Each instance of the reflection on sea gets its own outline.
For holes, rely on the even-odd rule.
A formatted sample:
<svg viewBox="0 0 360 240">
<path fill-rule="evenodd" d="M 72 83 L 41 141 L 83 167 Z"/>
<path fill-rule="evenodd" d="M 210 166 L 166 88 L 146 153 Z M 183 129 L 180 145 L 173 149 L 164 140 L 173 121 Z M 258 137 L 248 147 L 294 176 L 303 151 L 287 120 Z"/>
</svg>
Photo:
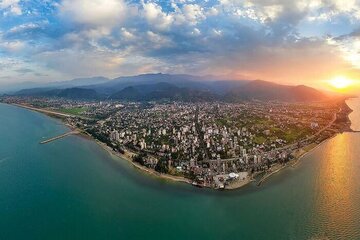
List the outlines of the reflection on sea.
<svg viewBox="0 0 360 240">
<path fill-rule="evenodd" d="M 356 192 L 356 186 L 354 183 L 354 168 L 350 159 L 354 159 L 349 155 L 356 149 L 351 149 L 351 145 L 349 143 L 350 139 L 348 134 L 341 134 L 331 140 L 324 149 L 325 153 L 322 155 L 326 158 L 321 161 L 319 172 L 315 182 L 317 191 L 316 195 L 315 204 L 318 217 L 320 218 L 318 222 L 324 225 L 320 227 L 327 233 L 331 233 L 333 229 L 338 228 L 342 225 L 341 234 L 343 237 L 348 234 L 350 237 L 354 226 L 354 213 L 353 209 L 354 203 L 354 192 Z"/>
<path fill-rule="evenodd" d="M 312 154 L 314 159 L 317 163 L 312 165 L 314 174 L 313 187 L 313 207 L 311 232 L 316 233 L 325 239 L 358 239 L 359 235 L 358 230 L 359 227 L 360 213 L 359 205 L 360 191 L 359 185 L 360 181 L 359 166 L 360 168 L 360 135 L 357 133 L 343 133 L 336 136 L 328 141 Z M 352 99 L 347 102 L 354 111 L 350 116 L 353 130 L 360 130 L 360 122 L 359 99 Z"/>
</svg>

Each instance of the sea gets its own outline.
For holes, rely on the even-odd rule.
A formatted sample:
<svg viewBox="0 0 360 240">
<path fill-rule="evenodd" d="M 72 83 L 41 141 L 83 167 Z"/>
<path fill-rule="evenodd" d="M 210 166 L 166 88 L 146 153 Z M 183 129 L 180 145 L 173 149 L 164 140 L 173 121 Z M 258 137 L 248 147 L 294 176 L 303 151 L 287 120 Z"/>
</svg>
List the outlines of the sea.
<svg viewBox="0 0 360 240">
<path fill-rule="evenodd" d="M 296 166 L 288 168 L 274 175 L 261 185 L 251 184 L 240 189 L 231 191 L 221 191 L 197 188 L 183 183 L 177 183 L 153 177 L 136 169 L 124 160 L 112 156 L 93 141 L 80 136 L 71 136 L 43 145 L 38 142 L 69 131 L 60 121 L 39 113 L 0 103 L 0 240 L 103 239 L 193 239 L 197 240 L 208 239 L 267 239 L 271 240 L 292 239 L 360 239 L 360 133 L 342 133 L 328 140 L 302 158 Z M 360 99 L 350 99 L 347 104 L 355 111 L 350 115 L 353 130 L 360 130 Z"/>
</svg>

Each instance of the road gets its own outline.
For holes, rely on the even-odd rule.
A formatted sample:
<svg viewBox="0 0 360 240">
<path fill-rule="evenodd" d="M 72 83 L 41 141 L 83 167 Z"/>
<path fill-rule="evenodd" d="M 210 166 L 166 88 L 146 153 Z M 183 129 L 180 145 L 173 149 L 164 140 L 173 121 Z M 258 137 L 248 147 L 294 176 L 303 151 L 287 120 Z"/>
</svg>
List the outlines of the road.
<svg viewBox="0 0 360 240">
<path fill-rule="evenodd" d="M 329 128 L 334 124 L 337 118 L 337 114 L 341 112 L 341 108 L 339 111 L 340 112 L 335 113 L 332 119 L 328 124 L 313 135 L 307 138 L 295 143 L 281 147 L 274 149 L 268 152 L 268 153 L 286 150 L 290 149 L 294 147 L 297 147 L 299 143 L 305 142 L 310 140 L 316 137 Z M 216 161 L 225 162 L 229 162 L 234 161 L 239 159 L 239 157 L 234 157 L 236 158 L 222 159 L 218 160 L 214 159 L 210 159 L 205 162 L 218 162 Z"/>
<path fill-rule="evenodd" d="M 63 113 L 58 112 L 44 109 L 38 108 L 33 107 L 21 104 L 19 104 L 13 103 L 12 105 L 27 109 L 43 113 L 47 114 L 52 115 L 63 117 L 78 118 L 86 120 L 90 120 L 90 118 L 83 117 L 83 116 L 74 115 Z"/>
</svg>

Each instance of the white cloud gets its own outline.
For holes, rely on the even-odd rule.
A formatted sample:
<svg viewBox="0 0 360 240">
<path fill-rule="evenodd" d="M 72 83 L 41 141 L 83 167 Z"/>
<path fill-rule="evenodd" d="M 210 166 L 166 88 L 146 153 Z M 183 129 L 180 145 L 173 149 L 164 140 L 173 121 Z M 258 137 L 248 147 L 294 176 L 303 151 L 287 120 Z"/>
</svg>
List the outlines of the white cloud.
<svg viewBox="0 0 360 240">
<path fill-rule="evenodd" d="M 341 16 L 348 18 L 350 21 L 359 19 L 360 15 L 360 2 L 356 0 L 345 0 L 347 1 L 341 0 L 301 0 L 296 3 L 297 8 L 301 11 L 307 14 L 306 20 L 314 22 L 316 21 L 323 22 L 329 22 L 333 21 L 336 17 Z"/>
<path fill-rule="evenodd" d="M 197 28 L 195 28 L 191 31 L 191 35 L 194 36 L 200 36 L 201 35 L 201 31 Z"/>
<path fill-rule="evenodd" d="M 125 28 L 121 28 L 121 35 L 125 40 L 130 41 L 135 40 L 136 38 L 135 34 L 129 30 Z"/>
<path fill-rule="evenodd" d="M 264 15 L 271 19 L 272 20 L 276 19 L 282 12 L 283 10 L 283 6 L 281 5 L 272 5 L 270 6 L 265 6 L 264 9 Z"/>
<path fill-rule="evenodd" d="M 123 0 L 90 0 L 92 1 L 84 0 L 65 0 L 59 5 L 60 13 L 63 17 L 68 18 L 73 21 L 80 24 L 86 24 L 96 26 L 107 26 L 111 27 L 121 22 L 125 18 L 126 14 L 126 5 Z"/>
<path fill-rule="evenodd" d="M 216 29 L 212 29 L 212 31 L 213 35 L 217 37 L 221 37 L 223 33 L 222 34 L 222 30 Z"/>
<path fill-rule="evenodd" d="M 22 10 L 19 4 L 20 0 L 0 0 L 0 9 L 6 10 L 5 11 L 5 15 L 6 15 L 10 13 L 16 15 L 20 15 L 22 14 Z"/>
<path fill-rule="evenodd" d="M 171 44 L 171 40 L 166 37 L 159 34 L 155 33 L 151 31 L 148 31 L 147 33 L 147 37 L 150 41 L 152 45 L 152 48 L 158 49 L 164 47 L 169 47 Z"/>
<path fill-rule="evenodd" d="M 0 44 L 0 49 L 2 49 L 8 52 L 15 53 L 13 52 L 18 52 L 24 49 L 26 45 L 25 42 L 19 41 L 1 41 Z"/>
<path fill-rule="evenodd" d="M 331 3 L 334 4 L 337 9 L 341 12 L 348 12 L 359 8 L 359 3 L 355 0 L 332 0 Z"/>
<path fill-rule="evenodd" d="M 356 36 L 346 36 L 348 37 L 338 39 L 330 38 L 327 39 L 327 43 L 331 46 L 335 46 L 336 47 L 341 51 L 344 58 L 345 59 L 355 68 L 360 69 L 360 37 Z"/>
<path fill-rule="evenodd" d="M 37 23 L 28 22 L 30 23 L 26 23 L 15 26 L 11 28 L 8 32 L 9 33 L 19 33 L 24 31 L 38 29 L 42 27 Z"/>
<path fill-rule="evenodd" d="M 150 2 L 148 3 L 143 3 L 143 9 L 144 15 L 146 19 L 151 26 L 152 27 L 159 30 L 165 30 L 169 28 L 174 21 L 174 19 L 171 15 L 164 12 L 162 10 L 161 6 L 157 5 L 156 3 Z"/>
<path fill-rule="evenodd" d="M 209 10 L 208 8 L 206 15 L 209 16 L 215 16 L 219 14 L 219 10 L 217 8 L 213 7 L 212 6 Z"/>
<path fill-rule="evenodd" d="M 187 4 L 183 6 L 183 13 L 188 23 L 192 24 L 193 25 L 197 24 L 200 21 L 204 20 L 206 17 L 203 11 L 205 10 L 198 5 L 196 4 Z"/>
<path fill-rule="evenodd" d="M 43 8 L 27 9 L 34 2 L 48 3 L 49 0 L 40 1 L 0 0 L 0 9 L 5 14 L 21 14 L 21 6 L 27 17 L 11 23 L 0 31 L 0 51 L 9 56 L 17 56 L 30 62 L 34 61 L 58 73 L 71 76 L 110 75 L 135 74 L 148 71 L 199 72 L 205 73 L 225 70 L 253 76 L 260 72 L 284 79 L 286 74 L 279 71 L 288 64 L 295 68 L 306 63 L 321 53 L 324 57 L 316 58 L 321 64 L 317 67 L 328 66 L 337 66 L 329 64 L 331 57 L 341 64 L 339 58 L 344 58 L 355 66 L 360 66 L 360 58 L 357 53 L 360 49 L 359 43 L 352 44 L 353 38 L 347 43 L 336 41 L 336 45 L 328 46 L 319 53 L 316 49 L 323 47 L 320 43 L 314 44 L 305 51 L 301 51 L 304 47 L 296 43 L 313 37 L 321 42 L 326 34 L 342 34 L 346 31 L 351 31 L 360 26 L 356 20 L 360 18 L 360 8 L 357 0 L 212 0 L 169 0 L 60 0 L 56 4 L 52 2 L 51 12 L 47 12 Z M 334 54 L 326 55 L 325 52 L 333 49 L 342 50 Z M 344 30 L 339 28 L 350 22 L 351 26 Z M 288 76 L 296 76 L 287 71 Z M 42 24 L 47 17 L 49 22 Z M 311 31 L 306 32 L 308 25 Z M 304 56 L 304 52 L 311 57 Z M 296 55 L 300 59 L 297 63 Z"/>
</svg>

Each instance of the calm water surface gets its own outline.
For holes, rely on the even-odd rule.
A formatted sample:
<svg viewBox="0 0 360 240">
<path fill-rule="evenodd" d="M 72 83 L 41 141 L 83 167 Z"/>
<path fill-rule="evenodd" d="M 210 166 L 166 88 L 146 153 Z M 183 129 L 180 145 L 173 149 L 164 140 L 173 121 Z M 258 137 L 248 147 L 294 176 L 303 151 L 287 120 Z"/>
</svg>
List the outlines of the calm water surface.
<svg viewBox="0 0 360 240">
<path fill-rule="evenodd" d="M 143 174 L 124 161 L 119 163 L 91 141 L 76 136 L 72 136 L 46 145 L 39 145 L 40 140 L 69 130 L 57 121 L 41 114 L 10 106 L 0 104 L 0 239 L 154 239 L 360 239 L 360 134 L 348 133 L 339 135 L 323 144 L 308 155 L 294 168 L 289 168 L 271 178 L 260 187 L 251 185 L 237 191 L 223 192 L 194 188 L 184 184 L 167 182 Z M 355 111 L 351 116 L 354 128 L 360 128 L 360 100 L 355 99 L 348 102 Z"/>
</svg>

